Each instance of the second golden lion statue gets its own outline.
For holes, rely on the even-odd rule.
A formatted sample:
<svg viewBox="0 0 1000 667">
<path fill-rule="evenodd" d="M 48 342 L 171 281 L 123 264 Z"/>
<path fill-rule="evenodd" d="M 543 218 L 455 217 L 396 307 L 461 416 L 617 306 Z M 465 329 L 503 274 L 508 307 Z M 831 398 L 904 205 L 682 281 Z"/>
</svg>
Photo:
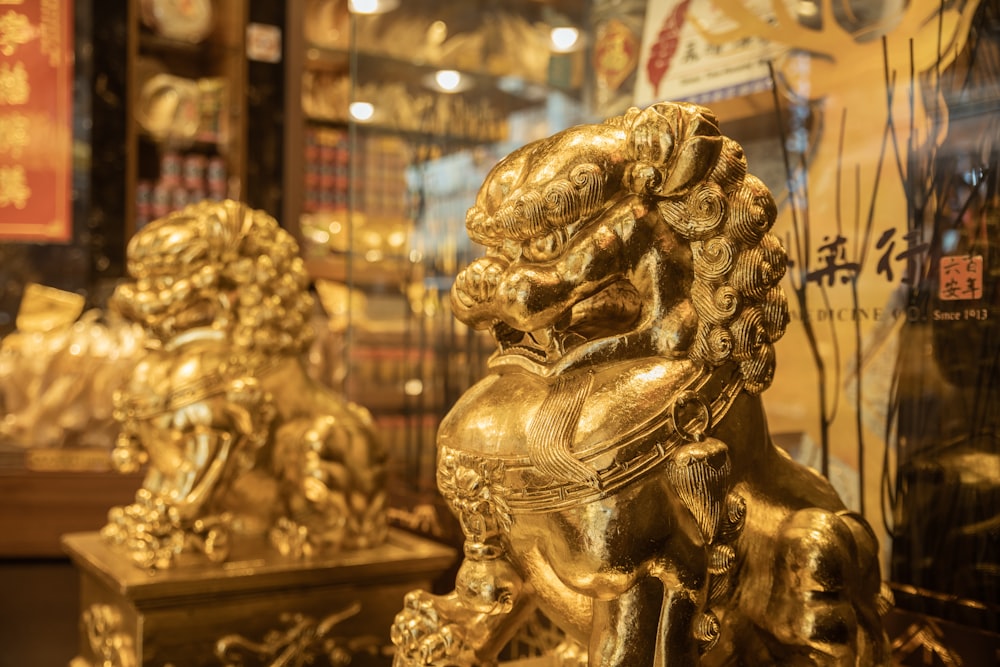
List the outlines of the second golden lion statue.
<svg viewBox="0 0 1000 667">
<path fill-rule="evenodd" d="M 119 470 L 136 471 L 145 463 L 146 476 L 133 504 L 112 509 L 102 535 L 142 568 L 169 568 L 186 561 L 223 561 L 239 546 L 259 554 L 268 545 L 284 555 L 302 556 L 378 546 L 386 539 L 386 452 L 378 438 L 369 412 L 309 378 L 302 358 L 313 334 L 309 322 L 314 307 L 307 275 L 295 241 L 271 216 L 234 201 L 196 203 L 148 225 L 131 238 L 128 249 L 129 279 L 118 285 L 110 304 L 129 320 L 143 325 L 149 349 L 116 396 L 116 416 L 122 427 L 112 456 Z"/>
</svg>

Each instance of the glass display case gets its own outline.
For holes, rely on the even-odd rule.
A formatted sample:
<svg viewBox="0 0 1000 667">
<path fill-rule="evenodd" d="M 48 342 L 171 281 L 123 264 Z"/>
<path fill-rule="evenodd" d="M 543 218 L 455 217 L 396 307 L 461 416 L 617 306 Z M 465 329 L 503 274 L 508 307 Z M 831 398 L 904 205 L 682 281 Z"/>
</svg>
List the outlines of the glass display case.
<svg viewBox="0 0 1000 667">
<path fill-rule="evenodd" d="M 126 176 L 126 239 L 145 224 L 192 203 L 208 199 L 239 198 L 246 182 L 247 63 L 245 39 L 248 14 L 247 3 L 203 0 L 188 3 L 131 1 L 128 6 L 126 63 L 128 99 L 126 130 L 127 157 Z"/>
<path fill-rule="evenodd" d="M 395 516 L 399 524 L 446 539 L 453 538 L 454 521 L 442 505 L 434 481 L 436 427 L 452 403 L 480 376 L 493 346 L 487 334 L 466 329 L 450 315 L 449 289 L 457 269 L 476 255 L 464 231 L 465 210 L 485 175 L 499 157 L 517 146 L 583 119 L 586 6 L 580 2 L 454 3 L 408 2 L 391 9 L 373 3 L 373 13 L 365 14 L 360 2 L 314 1 L 289 8 L 290 51 L 287 56 L 285 222 L 297 231 L 319 296 L 330 319 L 315 357 L 326 380 L 342 388 L 350 398 L 372 410 L 381 433 L 394 453 Z M 575 29 L 579 41 L 560 50 L 551 43 L 553 28 Z"/>
</svg>

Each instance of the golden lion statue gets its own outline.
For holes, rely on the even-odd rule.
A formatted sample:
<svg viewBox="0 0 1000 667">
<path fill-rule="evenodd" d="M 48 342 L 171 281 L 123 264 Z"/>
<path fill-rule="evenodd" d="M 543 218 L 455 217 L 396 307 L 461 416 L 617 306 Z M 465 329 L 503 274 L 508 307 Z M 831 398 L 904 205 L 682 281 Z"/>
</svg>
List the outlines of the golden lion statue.
<svg viewBox="0 0 1000 667">
<path fill-rule="evenodd" d="M 144 227 L 130 240 L 127 255 L 130 280 L 116 287 L 110 306 L 144 327 L 153 346 L 139 363 L 128 384 L 116 394 L 116 416 L 122 427 L 112 458 L 120 470 L 133 471 L 148 463 L 145 480 L 132 505 L 112 509 L 102 535 L 143 567 L 168 568 L 186 554 L 202 554 L 215 562 L 226 559 L 231 549 L 266 539 L 282 553 L 300 555 L 378 545 L 387 537 L 385 452 L 375 435 L 369 412 L 309 379 L 301 359 L 310 339 L 313 301 L 295 240 L 269 216 L 232 201 L 192 205 Z"/>
<path fill-rule="evenodd" d="M 457 318 L 471 326 L 491 331 L 498 345 L 488 375 L 459 399 L 438 432 L 438 487 L 464 527 L 464 556 L 452 594 L 410 593 L 392 628 L 397 665 L 494 665 L 497 653 L 536 607 L 587 650 L 591 666 L 792 665 L 887 665 L 890 649 L 880 621 L 890 602 L 880 577 L 877 539 L 863 518 L 847 510 L 825 478 L 791 460 L 769 437 L 759 394 L 771 383 L 775 365 L 774 342 L 784 333 L 789 311 L 779 282 L 786 269 L 786 253 L 770 231 L 777 206 L 763 183 L 749 173 L 741 146 L 721 134 L 712 112 L 690 104 L 661 103 L 596 124 L 572 128 L 514 151 L 490 172 L 466 218 L 469 235 L 487 251 L 458 275 L 451 295 Z"/>
</svg>

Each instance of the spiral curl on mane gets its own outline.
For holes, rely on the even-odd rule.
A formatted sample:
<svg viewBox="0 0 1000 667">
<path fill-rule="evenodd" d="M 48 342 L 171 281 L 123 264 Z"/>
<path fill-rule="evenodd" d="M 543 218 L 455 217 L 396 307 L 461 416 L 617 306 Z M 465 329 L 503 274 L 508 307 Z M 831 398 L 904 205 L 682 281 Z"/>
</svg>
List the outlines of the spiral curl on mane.
<svg viewBox="0 0 1000 667">
<path fill-rule="evenodd" d="M 628 192 L 652 198 L 665 224 L 691 245 L 693 266 L 692 303 L 700 323 L 688 355 L 711 366 L 737 361 L 748 393 L 760 393 L 772 382 L 775 365 L 773 344 L 783 333 L 788 320 L 788 306 L 779 282 L 786 269 L 787 257 L 778 239 L 769 233 L 778 212 L 768 189 L 757 177 L 747 173 L 746 160 L 741 145 L 719 133 L 715 117 L 707 110 L 693 105 L 661 103 L 642 111 L 631 111 L 622 118 L 629 135 L 625 148 L 633 163 L 626 168 L 622 183 Z"/>
<path fill-rule="evenodd" d="M 468 209 L 466 216 L 466 227 L 471 240 L 484 245 L 498 245 L 504 239 L 512 239 L 520 242 L 562 228 L 577 221 L 588 217 L 601 207 L 604 197 L 605 172 L 598 164 L 584 163 L 573 167 L 565 178 L 557 178 L 550 182 L 543 191 L 529 190 L 503 204 L 492 216 L 480 206 L 474 205 Z"/>
<path fill-rule="evenodd" d="M 706 182 L 695 187 L 689 195 L 681 200 L 666 200 L 658 203 L 658 210 L 668 223 L 688 239 L 702 239 L 714 234 L 721 224 L 727 218 L 728 208 L 728 201 L 722 188 L 718 183 Z"/>
<path fill-rule="evenodd" d="M 763 323 L 763 318 L 759 308 L 752 308 L 743 310 L 731 326 L 735 341 L 733 356 L 737 361 L 747 361 L 755 357 L 759 350 L 769 342 Z"/>
<path fill-rule="evenodd" d="M 712 292 L 710 287 L 703 282 L 699 281 L 692 286 L 692 302 L 695 306 L 696 312 L 708 322 L 712 324 L 728 324 L 739 310 L 740 302 L 740 295 L 735 289 L 728 285 L 721 285 Z"/>
<path fill-rule="evenodd" d="M 775 353 L 773 345 L 762 345 L 754 357 L 740 363 L 741 373 L 745 379 L 745 389 L 752 394 L 758 394 L 768 387 L 773 380 L 775 368 Z"/>
<path fill-rule="evenodd" d="M 704 242 L 692 242 L 693 269 L 696 277 L 699 278 L 707 284 L 711 284 L 722 281 L 733 271 L 737 256 L 737 248 L 728 237 L 716 236 Z"/>
<path fill-rule="evenodd" d="M 784 334 L 788 321 L 788 311 L 787 298 L 784 291 L 779 285 L 775 285 L 765 294 L 760 307 L 763 318 L 763 323 L 768 336 L 773 341 L 778 339 Z"/>
<path fill-rule="evenodd" d="M 717 161 L 707 178 L 708 182 L 717 183 L 727 195 L 732 194 L 737 188 L 746 183 L 745 177 L 749 176 L 755 180 L 753 176 L 747 174 L 747 161 L 742 147 L 736 141 L 725 141 Z"/>
<path fill-rule="evenodd" d="M 727 233 L 745 246 L 752 246 L 759 243 L 770 227 L 769 221 L 776 217 L 776 205 L 770 192 L 758 178 L 748 174 L 741 187 L 737 188 L 733 194 L 730 203 L 730 216 L 727 222 Z"/>
<path fill-rule="evenodd" d="M 702 325 L 697 334 L 691 352 L 692 357 L 705 361 L 714 366 L 723 364 L 731 358 L 735 343 L 732 332 L 727 327 Z"/>
</svg>

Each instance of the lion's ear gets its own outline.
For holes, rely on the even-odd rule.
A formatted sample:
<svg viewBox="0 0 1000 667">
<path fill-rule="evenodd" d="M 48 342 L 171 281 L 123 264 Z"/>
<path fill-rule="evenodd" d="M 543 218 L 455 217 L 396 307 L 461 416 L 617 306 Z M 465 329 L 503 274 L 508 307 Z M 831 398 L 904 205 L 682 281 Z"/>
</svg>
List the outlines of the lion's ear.
<svg viewBox="0 0 1000 667">
<path fill-rule="evenodd" d="M 713 168 L 722 148 L 723 138 L 719 136 L 696 136 L 683 143 L 673 163 L 657 194 L 664 196 L 674 196 L 683 194 L 693 186 L 705 179 L 709 171 Z"/>
</svg>

